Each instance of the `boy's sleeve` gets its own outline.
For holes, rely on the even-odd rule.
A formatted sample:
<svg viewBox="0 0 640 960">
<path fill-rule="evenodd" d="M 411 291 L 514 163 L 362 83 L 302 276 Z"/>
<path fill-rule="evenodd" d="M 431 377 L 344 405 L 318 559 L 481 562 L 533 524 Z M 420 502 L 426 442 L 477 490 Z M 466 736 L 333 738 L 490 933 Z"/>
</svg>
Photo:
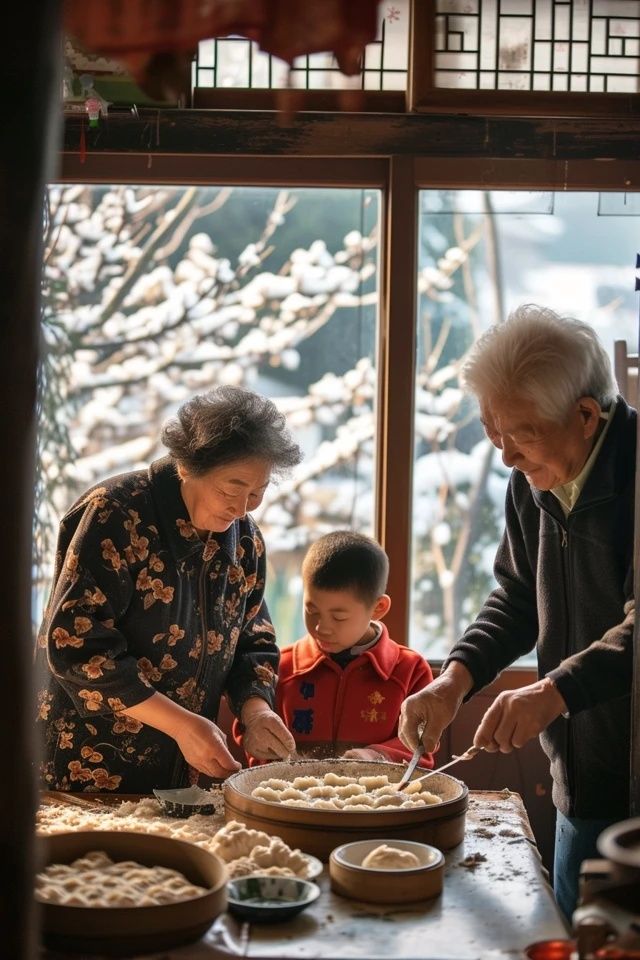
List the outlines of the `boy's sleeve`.
<svg viewBox="0 0 640 960">
<path fill-rule="evenodd" d="M 376 750 L 383 754 L 388 761 L 397 763 L 408 762 L 412 756 L 412 752 L 406 748 L 397 735 L 385 741 L 368 745 L 370 749 Z M 405 692 L 404 699 L 427 686 L 433 679 L 433 674 L 430 666 L 426 660 L 421 656 L 416 660 L 416 664 Z M 419 766 L 428 769 L 432 769 L 434 765 L 433 754 L 424 754 L 419 763 Z M 395 730 L 397 733 L 398 718 L 396 718 Z"/>
</svg>

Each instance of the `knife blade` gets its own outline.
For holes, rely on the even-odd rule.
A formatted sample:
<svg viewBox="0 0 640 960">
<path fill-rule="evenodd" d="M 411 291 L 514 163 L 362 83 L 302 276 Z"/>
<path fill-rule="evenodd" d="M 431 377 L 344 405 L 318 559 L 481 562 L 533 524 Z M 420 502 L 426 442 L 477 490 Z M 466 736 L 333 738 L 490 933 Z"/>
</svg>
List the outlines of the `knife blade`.
<svg viewBox="0 0 640 960">
<path fill-rule="evenodd" d="M 422 739 L 426 724 L 425 722 L 421 722 L 418 726 L 417 732 L 418 738 L 418 744 L 413 753 L 412 757 L 397 786 L 398 791 L 402 789 L 410 779 L 425 751 Z"/>
<path fill-rule="evenodd" d="M 476 756 L 484 748 L 472 746 L 466 750 L 463 754 L 456 756 L 449 762 L 437 768 L 432 770 L 421 776 L 416 778 L 413 782 L 421 782 L 430 777 L 443 771 L 459 762 L 469 760 Z"/>
</svg>

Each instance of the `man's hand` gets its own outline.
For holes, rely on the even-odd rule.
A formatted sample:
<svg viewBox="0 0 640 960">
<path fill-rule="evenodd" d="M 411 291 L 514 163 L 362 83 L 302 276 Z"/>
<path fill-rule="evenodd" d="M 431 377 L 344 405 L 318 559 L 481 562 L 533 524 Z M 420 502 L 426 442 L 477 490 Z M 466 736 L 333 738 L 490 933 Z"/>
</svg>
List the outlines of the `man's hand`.
<svg viewBox="0 0 640 960">
<path fill-rule="evenodd" d="M 399 724 L 398 735 L 406 747 L 413 751 L 418 743 L 418 725 L 424 722 L 425 728 L 422 740 L 426 752 L 430 753 L 436 750 L 443 732 L 455 717 L 466 694 L 472 687 L 473 681 L 470 673 L 464 665 L 454 660 L 443 673 L 422 690 L 407 698 L 402 704 Z"/>
<path fill-rule="evenodd" d="M 510 752 L 515 748 L 520 748 L 529 740 L 535 737 L 567 709 L 562 696 L 548 677 L 517 690 L 505 691 L 498 695 L 492 705 L 485 714 L 474 736 L 474 746 L 482 748 L 489 752 Z"/>
<path fill-rule="evenodd" d="M 215 778 L 223 778 L 240 769 L 241 765 L 232 756 L 227 748 L 227 737 L 216 724 L 204 717 L 190 713 L 189 719 L 182 723 L 180 729 L 175 735 L 175 739 L 187 763 L 200 772 Z"/>
<path fill-rule="evenodd" d="M 247 754 L 258 759 L 288 759 L 296 750 L 295 740 L 281 719 L 269 706 L 265 701 L 258 698 L 250 698 L 243 706 L 241 712 L 241 722 L 244 726 L 243 745 Z"/>
<path fill-rule="evenodd" d="M 345 759 L 357 759 L 371 761 L 375 761 L 386 760 L 387 758 L 382 752 L 369 748 L 353 748 L 344 752 L 341 757 Z"/>
</svg>

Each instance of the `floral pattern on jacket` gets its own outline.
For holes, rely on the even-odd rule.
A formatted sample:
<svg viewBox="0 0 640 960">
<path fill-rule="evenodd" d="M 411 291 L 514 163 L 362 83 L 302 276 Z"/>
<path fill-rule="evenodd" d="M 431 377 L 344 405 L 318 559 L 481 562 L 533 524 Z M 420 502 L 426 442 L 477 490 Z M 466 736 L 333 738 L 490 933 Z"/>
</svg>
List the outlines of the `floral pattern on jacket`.
<svg viewBox="0 0 640 960">
<path fill-rule="evenodd" d="M 70 509 L 61 523 L 52 592 L 39 637 L 36 654 L 40 684 L 37 717 L 45 740 L 41 777 L 48 789 L 145 793 L 156 787 L 178 786 L 197 781 L 197 773 L 188 767 L 173 739 L 121 712 L 159 692 L 191 711 L 215 720 L 223 693 L 236 715 L 247 698 L 258 695 L 273 706 L 279 656 L 264 594 L 266 559 L 262 535 L 250 515 L 234 522 L 226 532 L 212 534 L 204 544 L 191 524 L 180 491 L 180 483 L 170 458 L 155 461 L 148 470 L 123 474 L 91 489 Z"/>
</svg>

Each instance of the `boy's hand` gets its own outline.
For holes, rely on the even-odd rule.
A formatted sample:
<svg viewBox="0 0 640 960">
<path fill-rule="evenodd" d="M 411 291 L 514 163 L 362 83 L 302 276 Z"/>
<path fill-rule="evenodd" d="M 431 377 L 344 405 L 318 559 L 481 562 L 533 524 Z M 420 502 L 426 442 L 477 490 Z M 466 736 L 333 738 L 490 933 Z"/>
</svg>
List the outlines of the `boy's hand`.
<svg viewBox="0 0 640 960">
<path fill-rule="evenodd" d="M 354 748 L 346 751 L 342 754 L 342 758 L 347 759 L 358 759 L 370 761 L 375 761 L 386 760 L 387 758 L 384 754 L 379 751 L 369 748 Z"/>
</svg>

